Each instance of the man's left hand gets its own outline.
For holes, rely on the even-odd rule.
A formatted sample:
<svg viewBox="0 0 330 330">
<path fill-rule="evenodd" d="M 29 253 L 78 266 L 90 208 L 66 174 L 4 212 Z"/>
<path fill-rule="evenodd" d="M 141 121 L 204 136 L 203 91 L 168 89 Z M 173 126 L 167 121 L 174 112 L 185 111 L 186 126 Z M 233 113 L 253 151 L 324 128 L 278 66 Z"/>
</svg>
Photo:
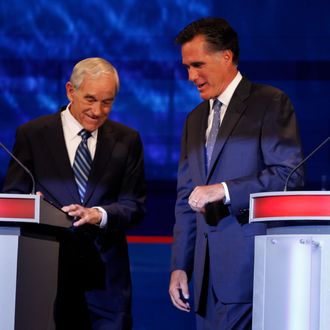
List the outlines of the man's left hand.
<svg viewBox="0 0 330 330">
<path fill-rule="evenodd" d="M 73 204 L 66 206 L 62 207 L 62 210 L 67 213 L 70 216 L 77 218 L 78 220 L 73 223 L 73 226 L 77 227 L 82 225 L 85 224 L 92 224 L 96 225 L 100 224 L 102 217 L 102 213 L 96 208 L 86 208 L 78 204 Z"/>
<path fill-rule="evenodd" d="M 214 185 L 198 186 L 192 191 L 192 192 L 189 197 L 188 202 L 190 206 L 194 211 L 198 212 L 205 213 L 205 205 L 216 201 L 222 201 L 225 196 L 225 192 L 222 184 L 212 184 Z"/>
</svg>

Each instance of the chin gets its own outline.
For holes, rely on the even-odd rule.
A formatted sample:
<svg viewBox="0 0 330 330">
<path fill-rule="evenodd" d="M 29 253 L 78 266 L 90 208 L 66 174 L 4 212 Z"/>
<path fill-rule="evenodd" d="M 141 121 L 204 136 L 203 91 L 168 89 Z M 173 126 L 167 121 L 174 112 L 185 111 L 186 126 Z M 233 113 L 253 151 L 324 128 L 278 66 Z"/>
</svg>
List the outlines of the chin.
<svg viewBox="0 0 330 330">
<path fill-rule="evenodd" d="M 200 97 L 204 100 L 208 100 L 212 98 L 212 94 L 214 94 L 209 92 L 209 91 L 202 91 L 204 92 L 200 92 Z"/>
<path fill-rule="evenodd" d="M 87 130 L 91 132 L 97 129 L 100 125 L 92 124 L 86 124 L 82 126 Z"/>
<path fill-rule="evenodd" d="M 200 97 L 204 100 L 208 100 L 211 98 L 209 96 L 204 94 L 200 94 Z"/>
</svg>

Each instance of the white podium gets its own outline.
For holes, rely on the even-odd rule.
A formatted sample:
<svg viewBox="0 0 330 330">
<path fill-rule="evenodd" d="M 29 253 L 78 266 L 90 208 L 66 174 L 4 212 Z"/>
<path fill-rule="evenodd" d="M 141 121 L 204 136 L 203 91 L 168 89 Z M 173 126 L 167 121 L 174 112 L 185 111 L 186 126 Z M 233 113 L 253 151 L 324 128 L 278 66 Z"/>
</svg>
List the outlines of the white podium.
<svg viewBox="0 0 330 330">
<path fill-rule="evenodd" d="M 59 244 L 56 240 L 57 232 L 60 228 L 69 228 L 73 222 L 65 213 L 57 209 L 36 195 L 24 195 L 0 194 L 0 330 L 50 330 L 55 329 L 53 317 L 55 300 L 57 288 L 58 264 Z"/>
<path fill-rule="evenodd" d="M 252 194 L 250 200 L 250 223 L 262 222 L 267 224 L 267 235 L 255 236 L 255 255 L 253 309 L 253 330 L 330 330 L 330 192 L 322 191 L 306 191 L 304 192 L 276 192 Z"/>
</svg>

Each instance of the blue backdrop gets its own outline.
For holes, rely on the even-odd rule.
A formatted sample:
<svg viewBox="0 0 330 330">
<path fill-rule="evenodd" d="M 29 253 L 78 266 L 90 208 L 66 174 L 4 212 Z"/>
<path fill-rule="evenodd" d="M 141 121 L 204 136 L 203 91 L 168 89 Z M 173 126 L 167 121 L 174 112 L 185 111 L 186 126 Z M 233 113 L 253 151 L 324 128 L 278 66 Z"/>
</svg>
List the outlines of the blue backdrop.
<svg viewBox="0 0 330 330">
<path fill-rule="evenodd" d="M 152 0 L 148 1 L 128 0 L 23 0 L 1 1 L 0 6 L 0 141 L 12 148 L 16 128 L 19 124 L 41 115 L 54 112 L 67 102 L 64 87 L 74 64 L 82 58 L 100 56 L 109 59 L 118 69 L 121 80 L 121 89 L 111 115 L 114 119 L 140 130 L 145 147 L 146 171 L 149 184 L 148 213 L 144 223 L 132 233 L 163 235 L 171 235 L 175 194 L 175 182 L 181 131 L 185 116 L 200 100 L 195 88 L 187 80 L 186 73 L 180 63 L 180 51 L 174 44 L 173 40 L 178 31 L 193 20 L 205 16 L 222 16 L 232 24 L 240 36 L 241 54 L 239 70 L 251 80 L 271 84 L 285 91 L 290 97 L 295 107 L 299 121 L 304 149 L 306 154 L 330 134 L 330 2 L 323 0 L 240 0 L 233 1 L 212 0 Z M 148 245 L 130 244 L 130 251 L 134 290 L 133 303 L 135 330 L 156 329 L 193 329 L 193 315 L 180 313 L 171 306 L 167 293 L 169 254 L 169 245 Z M 307 189 L 330 189 L 330 143 L 310 160 L 307 166 Z M 7 167 L 9 157 L 0 150 L 0 184 Z"/>
<path fill-rule="evenodd" d="M 73 65 L 84 57 L 99 56 L 109 59 L 118 69 L 121 79 L 121 89 L 111 115 L 114 119 L 140 130 L 145 147 L 146 171 L 152 198 L 158 198 L 157 204 L 167 196 L 171 206 L 175 188 L 175 183 L 181 131 L 185 116 L 200 100 L 195 88 L 187 80 L 187 75 L 180 63 L 180 50 L 172 41 L 180 29 L 196 18 L 213 15 L 225 17 L 237 31 L 240 37 L 241 53 L 239 68 L 243 74 L 252 80 L 271 84 L 284 90 L 290 97 L 295 106 L 300 126 L 304 149 L 306 154 L 329 134 L 330 106 L 330 24 L 329 17 L 330 3 L 322 0 L 219 1 L 157 0 L 152 1 L 66 0 L 51 1 L 41 0 L 11 1 L 0 1 L 0 63 L 1 114 L 0 131 L 0 141 L 12 148 L 16 126 L 40 115 L 54 112 L 67 102 L 64 87 Z M 311 159 L 307 166 L 308 187 L 318 189 L 327 188 L 329 179 L 329 145 Z M 9 160 L 7 155 L 0 151 L 0 181 L 4 174 Z M 167 223 L 172 221 L 172 211 L 167 207 Z"/>
</svg>

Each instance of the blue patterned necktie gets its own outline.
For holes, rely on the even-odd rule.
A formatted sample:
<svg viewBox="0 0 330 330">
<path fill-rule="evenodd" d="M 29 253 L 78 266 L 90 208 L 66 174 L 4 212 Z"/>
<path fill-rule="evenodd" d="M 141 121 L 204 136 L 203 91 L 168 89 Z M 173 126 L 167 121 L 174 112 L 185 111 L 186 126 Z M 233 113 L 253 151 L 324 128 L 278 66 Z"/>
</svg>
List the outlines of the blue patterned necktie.
<svg viewBox="0 0 330 330">
<path fill-rule="evenodd" d="M 88 148 L 87 141 L 92 134 L 84 129 L 83 129 L 77 134 L 81 136 L 82 140 L 77 148 L 73 165 L 73 170 L 75 175 L 75 179 L 78 187 L 78 191 L 80 196 L 81 203 L 83 203 L 86 191 L 89 173 L 90 173 L 92 161 L 91 155 Z"/>
<path fill-rule="evenodd" d="M 209 170 L 209 168 L 211 161 L 213 151 L 219 130 L 220 124 L 220 114 L 222 103 L 217 99 L 216 99 L 213 104 L 213 109 L 214 113 L 212 123 L 211 129 L 206 143 L 206 150 L 207 166 L 207 170 Z"/>
</svg>

